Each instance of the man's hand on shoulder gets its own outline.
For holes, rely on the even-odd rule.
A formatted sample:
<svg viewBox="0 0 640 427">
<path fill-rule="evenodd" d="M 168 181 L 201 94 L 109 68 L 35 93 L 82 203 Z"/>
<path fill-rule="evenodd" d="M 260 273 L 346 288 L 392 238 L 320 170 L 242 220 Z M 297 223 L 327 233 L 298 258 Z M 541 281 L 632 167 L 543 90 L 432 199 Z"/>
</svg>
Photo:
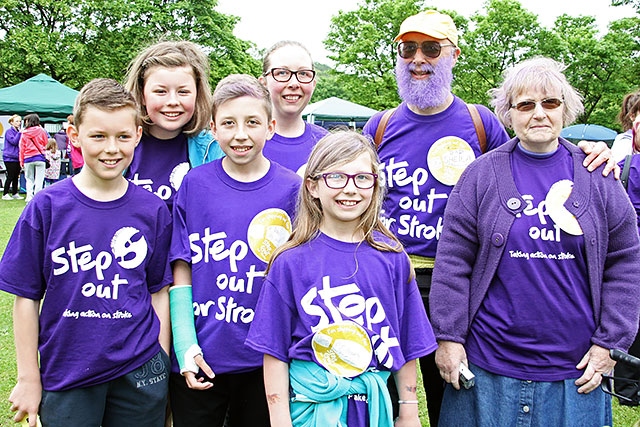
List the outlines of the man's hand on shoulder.
<svg viewBox="0 0 640 427">
<path fill-rule="evenodd" d="M 602 171 L 602 176 L 608 176 L 612 170 L 617 181 L 620 177 L 620 168 L 613 157 L 612 152 L 605 142 L 599 140 L 598 142 L 582 140 L 577 144 L 587 156 L 583 162 L 583 165 L 591 172 L 595 170 L 605 163 L 605 166 Z"/>
</svg>

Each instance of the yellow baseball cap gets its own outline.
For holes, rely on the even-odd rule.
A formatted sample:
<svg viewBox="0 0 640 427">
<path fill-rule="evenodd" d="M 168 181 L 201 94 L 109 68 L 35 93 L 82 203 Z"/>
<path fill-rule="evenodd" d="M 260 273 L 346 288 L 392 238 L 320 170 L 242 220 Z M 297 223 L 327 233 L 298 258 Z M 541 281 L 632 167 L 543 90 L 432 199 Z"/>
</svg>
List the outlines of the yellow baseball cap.
<svg viewBox="0 0 640 427">
<path fill-rule="evenodd" d="M 402 22 L 398 36 L 394 40 L 395 42 L 400 41 L 403 35 L 411 32 L 415 32 L 427 35 L 439 39 L 449 39 L 453 44 L 458 45 L 458 31 L 451 17 L 448 15 L 432 10 L 427 10 L 414 15 L 407 18 Z"/>
</svg>

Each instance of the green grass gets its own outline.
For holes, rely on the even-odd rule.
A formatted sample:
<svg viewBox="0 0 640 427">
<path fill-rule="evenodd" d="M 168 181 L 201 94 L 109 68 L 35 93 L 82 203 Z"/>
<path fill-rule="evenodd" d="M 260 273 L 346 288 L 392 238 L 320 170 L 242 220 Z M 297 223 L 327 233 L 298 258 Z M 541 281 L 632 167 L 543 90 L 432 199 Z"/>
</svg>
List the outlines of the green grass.
<svg viewBox="0 0 640 427">
<path fill-rule="evenodd" d="M 13 325 L 12 318 L 13 296 L 4 292 L 0 292 L 0 411 L 0 426 L 7 426 L 15 425 L 12 420 L 13 416 L 10 410 L 10 405 L 8 401 L 9 395 L 15 383 L 16 373 L 16 368 L 14 344 L 13 339 Z M 4 250 L 17 220 L 25 205 L 24 200 L 18 200 L 8 201 L 0 200 L 0 255 L 4 253 Z"/>
<path fill-rule="evenodd" d="M 12 415 L 8 401 L 9 395 L 15 383 L 16 371 L 15 354 L 12 327 L 13 329 L 12 316 L 13 296 L 0 291 L 0 427 L 16 426 L 12 420 Z M 0 201 L 0 257 L 3 253 L 14 226 L 25 205 L 24 200 L 8 201 Z M 613 410 L 615 427 L 633 427 L 640 419 L 640 408 L 631 408 L 618 405 L 617 400 L 614 399 Z M 421 403 L 419 410 L 423 427 L 429 427 L 426 405 Z M 424 392 L 419 378 L 418 394 L 420 402 L 424 402 Z"/>
</svg>

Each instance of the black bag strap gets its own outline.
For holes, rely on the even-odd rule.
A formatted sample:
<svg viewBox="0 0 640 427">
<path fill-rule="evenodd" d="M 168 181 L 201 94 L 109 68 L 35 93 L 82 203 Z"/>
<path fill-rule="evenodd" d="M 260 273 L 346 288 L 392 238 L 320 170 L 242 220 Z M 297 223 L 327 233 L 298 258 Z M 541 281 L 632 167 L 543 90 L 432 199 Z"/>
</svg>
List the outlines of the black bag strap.
<svg viewBox="0 0 640 427">
<path fill-rule="evenodd" d="M 630 167 L 632 155 L 631 154 L 626 156 L 625 157 L 620 179 L 625 189 L 625 191 L 628 187 L 628 180 L 630 171 Z"/>
</svg>

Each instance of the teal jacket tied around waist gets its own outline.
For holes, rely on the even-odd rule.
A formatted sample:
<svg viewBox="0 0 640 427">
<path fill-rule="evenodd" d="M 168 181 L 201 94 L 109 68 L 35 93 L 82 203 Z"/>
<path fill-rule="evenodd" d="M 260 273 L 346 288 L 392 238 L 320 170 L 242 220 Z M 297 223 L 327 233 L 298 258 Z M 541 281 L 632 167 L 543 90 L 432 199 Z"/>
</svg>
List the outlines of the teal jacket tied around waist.
<svg viewBox="0 0 640 427">
<path fill-rule="evenodd" d="M 393 426 L 390 396 L 387 391 L 387 382 L 390 372 L 366 372 L 354 378 L 344 378 L 335 375 L 313 362 L 303 361 L 293 359 L 290 364 L 289 372 L 290 376 L 290 383 L 293 393 L 290 405 L 293 427 L 346 427 L 348 400 L 348 396 L 354 394 L 366 394 L 368 398 L 369 421 L 371 426 L 389 427 Z"/>
</svg>

